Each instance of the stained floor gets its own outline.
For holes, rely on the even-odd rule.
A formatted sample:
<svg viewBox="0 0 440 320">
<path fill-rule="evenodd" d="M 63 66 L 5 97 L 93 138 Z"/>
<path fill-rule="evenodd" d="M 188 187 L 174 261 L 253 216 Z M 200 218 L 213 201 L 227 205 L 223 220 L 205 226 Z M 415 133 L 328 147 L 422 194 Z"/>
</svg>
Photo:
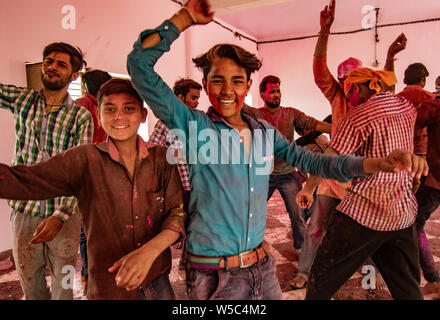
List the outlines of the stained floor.
<svg viewBox="0 0 440 320">
<path fill-rule="evenodd" d="M 268 204 L 267 228 L 265 237 L 265 241 L 269 246 L 270 253 L 274 256 L 277 263 L 277 273 L 283 294 L 283 300 L 303 300 L 305 296 L 305 289 L 292 290 L 287 282 L 297 274 L 298 258 L 293 249 L 289 218 L 279 193 L 276 191 Z M 361 283 L 363 275 L 358 271 L 344 285 L 334 296 L 334 300 L 388 300 L 392 297 L 387 290 L 366 290 L 362 288 Z M 2 267 L 8 267 L 8 261 L 12 259 L 10 251 L 0 253 L 0 300 L 19 300 L 24 298 L 13 263 L 8 269 L 1 271 Z M 440 266 L 440 210 L 436 210 L 427 223 L 425 229 L 438 269 Z M 170 277 L 178 299 L 184 300 L 188 299 L 186 293 L 185 283 L 182 272 L 178 270 L 180 251 L 173 248 L 173 266 Z M 78 255 L 74 285 L 74 299 L 83 299 L 83 289 L 80 276 L 80 260 Z M 429 286 L 422 275 L 421 287 L 426 300 L 440 300 L 440 292 Z M 46 272 L 48 283 L 50 283 L 49 273 Z"/>
</svg>

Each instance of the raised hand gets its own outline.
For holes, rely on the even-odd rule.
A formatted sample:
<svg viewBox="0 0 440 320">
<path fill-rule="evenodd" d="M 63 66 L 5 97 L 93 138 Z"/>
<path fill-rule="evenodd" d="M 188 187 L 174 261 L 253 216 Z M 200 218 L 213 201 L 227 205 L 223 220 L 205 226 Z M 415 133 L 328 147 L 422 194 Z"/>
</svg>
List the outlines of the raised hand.
<svg viewBox="0 0 440 320">
<path fill-rule="evenodd" d="M 206 0 L 189 0 L 185 5 L 186 8 L 190 11 L 190 15 L 192 15 L 193 22 L 196 24 L 206 24 L 212 21 L 214 16 L 214 12 L 211 11 L 210 3 Z"/>
<path fill-rule="evenodd" d="M 320 16 L 320 21 L 321 31 L 329 32 L 334 20 L 335 16 L 335 9 L 336 3 L 335 5 L 335 0 L 331 0 L 328 6 L 325 7 L 323 11 L 321 11 Z"/>
</svg>

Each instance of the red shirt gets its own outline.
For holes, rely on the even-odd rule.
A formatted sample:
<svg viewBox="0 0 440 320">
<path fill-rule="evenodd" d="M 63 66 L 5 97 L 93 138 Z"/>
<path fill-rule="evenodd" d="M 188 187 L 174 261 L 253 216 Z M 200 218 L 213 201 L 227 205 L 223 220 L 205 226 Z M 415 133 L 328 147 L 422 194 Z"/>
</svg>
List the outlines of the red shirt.
<svg viewBox="0 0 440 320">
<path fill-rule="evenodd" d="M 337 133 L 329 145 L 342 154 L 353 154 L 373 158 L 388 156 L 395 149 L 403 149 L 413 152 L 413 131 L 417 113 L 413 105 L 403 98 L 388 92 L 382 92 L 372 96 L 369 100 L 350 111 L 337 127 Z M 417 204 L 412 189 L 412 179 L 406 170 L 399 173 L 389 173 L 381 172 L 362 178 L 354 179 L 348 194 L 337 207 L 339 211 L 343 212 L 362 225 L 373 230 L 383 231 L 400 230 L 408 227 L 414 223 L 417 212 Z"/>
<path fill-rule="evenodd" d="M 440 99 L 436 99 L 424 103 L 418 108 L 417 115 L 416 128 L 427 127 L 428 138 L 427 159 L 429 167 L 429 173 L 425 183 L 428 186 L 438 189 L 440 189 L 440 150 L 439 146 L 440 136 Z"/>
<path fill-rule="evenodd" d="M 107 135 L 103 128 L 99 125 L 97 115 L 98 109 L 97 98 L 92 95 L 88 93 L 87 93 L 82 97 L 77 99 L 76 101 L 89 111 L 92 115 L 93 119 L 94 130 L 93 139 L 93 143 L 100 143 L 106 141 L 107 137 Z"/>
</svg>

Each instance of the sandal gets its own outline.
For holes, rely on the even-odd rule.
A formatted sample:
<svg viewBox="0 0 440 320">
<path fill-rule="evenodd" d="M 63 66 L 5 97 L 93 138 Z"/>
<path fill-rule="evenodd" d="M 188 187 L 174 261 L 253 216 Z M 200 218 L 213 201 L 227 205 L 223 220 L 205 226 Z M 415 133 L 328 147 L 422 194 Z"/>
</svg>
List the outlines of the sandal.
<svg viewBox="0 0 440 320">
<path fill-rule="evenodd" d="M 308 276 L 302 273 L 298 273 L 289 283 L 289 284 L 293 290 L 296 290 L 304 288 L 306 285 L 308 280 Z"/>
</svg>

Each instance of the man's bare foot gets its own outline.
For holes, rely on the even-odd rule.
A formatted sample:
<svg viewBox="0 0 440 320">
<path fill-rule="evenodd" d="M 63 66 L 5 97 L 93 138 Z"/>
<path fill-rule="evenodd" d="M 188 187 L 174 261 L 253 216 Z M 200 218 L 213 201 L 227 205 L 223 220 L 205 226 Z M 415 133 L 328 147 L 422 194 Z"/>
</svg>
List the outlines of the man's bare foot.
<svg viewBox="0 0 440 320">
<path fill-rule="evenodd" d="M 387 286 L 383 278 L 380 273 L 377 273 L 376 276 L 376 289 L 379 290 L 387 290 Z"/>
<path fill-rule="evenodd" d="M 302 273 L 298 273 L 290 282 L 289 280 L 289 284 L 293 290 L 301 289 L 305 287 L 308 280 L 308 276 Z"/>
</svg>

